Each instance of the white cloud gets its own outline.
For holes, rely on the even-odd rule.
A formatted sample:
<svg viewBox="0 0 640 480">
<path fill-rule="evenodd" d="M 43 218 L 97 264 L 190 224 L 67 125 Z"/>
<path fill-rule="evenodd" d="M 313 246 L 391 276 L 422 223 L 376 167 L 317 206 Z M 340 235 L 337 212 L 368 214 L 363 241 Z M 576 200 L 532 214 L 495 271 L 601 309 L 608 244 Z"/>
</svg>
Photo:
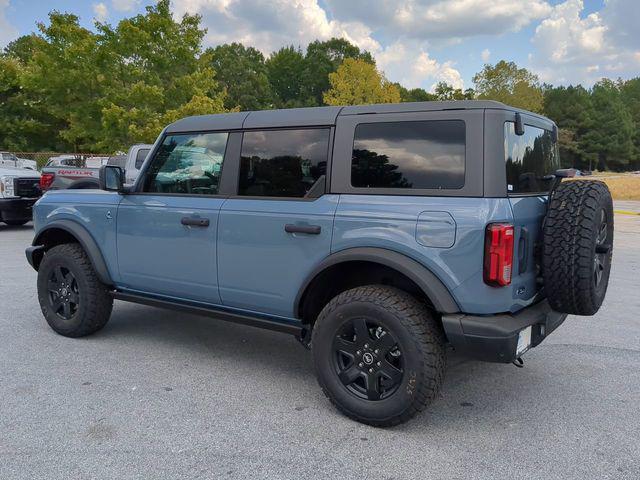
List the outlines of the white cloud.
<svg viewBox="0 0 640 480">
<path fill-rule="evenodd" d="M 489 60 L 491 53 L 489 49 L 485 48 L 481 53 L 481 57 L 482 61 L 486 63 Z"/>
<path fill-rule="evenodd" d="M 640 68 L 637 54 L 640 50 L 640 37 L 627 18 L 637 18 L 637 3 L 624 0 L 607 0 L 602 10 L 588 15 L 583 15 L 584 5 L 582 0 L 567 0 L 554 7 L 550 15 L 539 24 L 532 40 L 534 51 L 531 57 L 532 65 L 543 81 L 562 84 L 575 83 L 592 84 L 600 78 L 606 76 L 611 77 L 636 75 Z"/>
<path fill-rule="evenodd" d="M 464 83 L 458 70 L 454 68 L 453 62 L 449 61 L 441 63 L 430 57 L 428 53 L 418 45 L 412 44 L 407 45 L 399 41 L 383 49 L 375 55 L 377 63 L 390 80 L 398 81 L 407 88 L 414 88 L 419 87 L 433 90 L 439 81 L 443 81 L 451 85 L 455 88 L 464 88 Z"/>
<path fill-rule="evenodd" d="M 6 46 L 9 42 L 13 40 L 17 37 L 18 33 L 17 29 L 10 23 L 6 17 L 5 11 L 9 4 L 9 0 L 0 0 L 0 47 Z"/>
<path fill-rule="evenodd" d="M 95 4 L 92 5 L 94 14 L 96 20 L 100 22 L 104 22 L 108 19 L 109 13 L 107 6 L 102 2 Z"/>
<path fill-rule="evenodd" d="M 254 46 L 267 55 L 285 45 L 305 46 L 314 39 L 326 40 L 332 37 L 344 38 L 373 54 L 379 66 L 390 80 L 399 81 L 408 87 L 428 87 L 441 80 L 462 88 L 462 78 L 451 62 L 439 63 L 430 57 L 421 41 L 410 39 L 403 42 L 401 38 L 384 48 L 374 36 L 372 28 L 363 20 L 330 18 L 316 0 L 173 0 L 174 12 L 178 16 L 188 13 L 200 13 L 208 30 L 205 42 L 211 45 L 235 41 Z"/>
<path fill-rule="evenodd" d="M 139 4 L 140 4 L 140 0 L 112 0 L 111 3 L 113 8 L 118 11 L 125 12 L 131 12 L 138 8 Z"/>
<path fill-rule="evenodd" d="M 525 9 L 522 0 L 405 0 L 398 1 L 371 0 L 325 0 L 335 17 L 364 22 L 375 30 L 383 31 L 390 35 L 407 36 L 423 40 L 462 38 L 480 35 L 495 35 L 518 31 L 532 22 L 543 18 L 550 13 L 552 7 L 545 0 L 527 0 Z"/>
</svg>

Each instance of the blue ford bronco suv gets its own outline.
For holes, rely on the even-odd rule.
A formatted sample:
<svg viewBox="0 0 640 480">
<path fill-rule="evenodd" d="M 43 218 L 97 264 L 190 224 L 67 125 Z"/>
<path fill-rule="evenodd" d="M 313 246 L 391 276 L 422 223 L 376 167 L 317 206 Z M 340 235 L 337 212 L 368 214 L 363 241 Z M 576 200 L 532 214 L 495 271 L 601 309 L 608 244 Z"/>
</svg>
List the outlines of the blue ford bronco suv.
<svg viewBox="0 0 640 480">
<path fill-rule="evenodd" d="M 376 426 L 391 426 L 410 419 L 435 397 L 444 378 L 446 346 L 479 360 L 518 363 L 524 352 L 540 343 L 571 314 L 593 315 L 605 297 L 611 263 L 613 230 L 612 199 L 604 183 L 563 179 L 576 172 L 560 169 L 556 126 L 547 118 L 491 101 L 459 101 L 332 107 L 246 112 L 188 117 L 169 125 L 159 136 L 133 186 L 124 186 L 124 171 L 114 166 L 101 167 L 99 190 L 47 192 L 34 207 L 35 239 L 26 252 L 29 263 L 38 271 L 38 297 L 45 319 L 56 333 L 73 338 L 91 334 L 106 326 L 114 299 L 169 308 L 294 334 L 311 350 L 319 383 L 330 401 L 348 417 Z"/>
</svg>

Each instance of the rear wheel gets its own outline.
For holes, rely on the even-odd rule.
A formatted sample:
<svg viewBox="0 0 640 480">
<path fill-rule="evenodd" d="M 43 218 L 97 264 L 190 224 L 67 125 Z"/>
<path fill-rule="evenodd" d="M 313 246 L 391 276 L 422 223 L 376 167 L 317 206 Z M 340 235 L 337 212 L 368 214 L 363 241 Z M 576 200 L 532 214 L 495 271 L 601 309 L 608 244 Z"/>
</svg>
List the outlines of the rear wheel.
<svg viewBox="0 0 640 480">
<path fill-rule="evenodd" d="M 614 229 L 613 222 L 613 205 L 609 190 L 603 182 L 576 180 L 562 183 L 553 191 L 543 230 L 543 275 L 545 290 L 551 307 L 557 311 L 579 315 L 593 315 L 598 311 L 604 299 L 607 289 L 611 265 Z"/>
<path fill-rule="evenodd" d="M 79 244 L 66 244 L 55 246 L 46 252 L 38 270 L 38 297 L 41 308 L 47 322 L 53 330 L 62 335 L 70 337 L 79 337 L 91 334 L 103 328 L 110 317 L 113 301 L 106 286 L 99 281 L 88 257 Z"/>
<path fill-rule="evenodd" d="M 312 349 L 316 374 L 324 393 L 341 412 L 355 420 L 375 426 L 386 427 L 405 422 L 424 409 L 437 393 L 441 385 L 445 369 L 444 339 L 442 331 L 427 307 L 406 292 L 388 286 L 365 286 L 346 291 L 336 297 L 322 310 L 314 327 L 312 337 Z"/>
</svg>

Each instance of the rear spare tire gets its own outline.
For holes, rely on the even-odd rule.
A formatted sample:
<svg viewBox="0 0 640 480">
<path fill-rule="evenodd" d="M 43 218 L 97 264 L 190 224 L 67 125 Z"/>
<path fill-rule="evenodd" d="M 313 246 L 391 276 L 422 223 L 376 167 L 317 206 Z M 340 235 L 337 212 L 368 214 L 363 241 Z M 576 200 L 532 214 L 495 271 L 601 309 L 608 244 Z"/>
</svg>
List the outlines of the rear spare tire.
<svg viewBox="0 0 640 480">
<path fill-rule="evenodd" d="M 593 315 L 598 311 L 605 297 L 610 273 L 613 241 L 613 208 L 611 195 L 606 185 L 602 182 L 596 181 L 576 180 L 561 183 L 552 193 L 543 229 L 543 250 L 542 269 L 544 285 L 548 301 L 553 309 L 560 312 L 579 315 Z"/>
</svg>

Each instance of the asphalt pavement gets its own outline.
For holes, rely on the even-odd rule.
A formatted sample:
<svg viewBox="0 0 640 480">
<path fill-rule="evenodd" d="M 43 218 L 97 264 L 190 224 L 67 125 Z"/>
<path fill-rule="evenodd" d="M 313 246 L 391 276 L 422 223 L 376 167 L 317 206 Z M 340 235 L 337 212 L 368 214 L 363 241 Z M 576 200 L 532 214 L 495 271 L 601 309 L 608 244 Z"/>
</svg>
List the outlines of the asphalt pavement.
<svg viewBox="0 0 640 480">
<path fill-rule="evenodd" d="M 30 226 L 17 228 L 0 225 L 0 479 L 151 479 L 155 478 L 366 479 L 639 479 L 640 470 L 640 215 L 616 215 L 613 272 L 605 305 L 595 317 L 571 317 L 541 345 L 525 355 L 525 368 L 472 361 L 451 353 L 443 391 L 426 412 L 405 425 L 390 429 L 377 429 L 356 423 L 338 414 L 323 395 L 314 378 L 310 354 L 290 336 L 144 306 L 116 302 L 110 323 L 100 333 L 79 340 L 58 336 L 45 324 L 36 299 L 36 273 L 27 265 L 23 252 L 34 234 Z"/>
</svg>

